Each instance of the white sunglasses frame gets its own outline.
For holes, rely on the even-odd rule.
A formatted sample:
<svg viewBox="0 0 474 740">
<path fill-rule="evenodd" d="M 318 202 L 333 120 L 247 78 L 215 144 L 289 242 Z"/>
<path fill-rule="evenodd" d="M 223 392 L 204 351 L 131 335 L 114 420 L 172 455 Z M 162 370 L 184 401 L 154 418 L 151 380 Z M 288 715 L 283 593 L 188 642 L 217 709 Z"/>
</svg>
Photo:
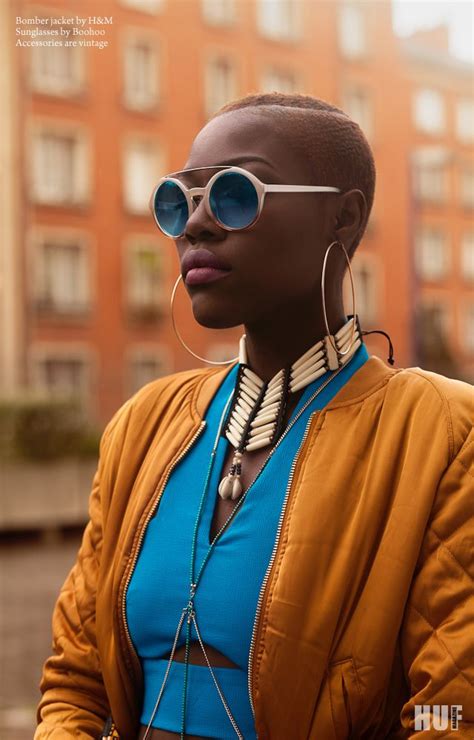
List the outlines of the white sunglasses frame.
<svg viewBox="0 0 474 740">
<path fill-rule="evenodd" d="M 252 227 L 258 220 L 263 209 L 266 193 L 276 192 L 289 193 L 318 192 L 341 192 L 340 188 L 329 186 L 288 185 L 266 184 L 259 180 L 254 174 L 243 168 L 232 165 L 220 165 L 220 171 L 211 177 L 205 187 L 196 187 L 188 188 L 179 180 L 172 175 L 183 174 L 199 170 L 216 169 L 216 166 L 209 166 L 178 171 L 160 178 L 150 197 L 149 206 L 156 224 L 162 233 L 171 238 L 176 239 L 184 235 L 185 229 L 178 235 L 171 235 L 161 227 L 155 215 L 154 202 L 159 187 L 165 182 L 172 182 L 178 185 L 185 197 L 188 204 L 189 213 L 188 220 L 198 206 L 193 199 L 197 196 L 201 196 L 207 213 L 220 227 L 227 231 L 243 231 Z M 258 201 L 258 209 L 254 220 L 245 227 L 230 227 L 220 222 L 211 209 L 209 199 L 211 189 L 215 181 L 223 174 L 228 172 L 236 172 L 243 175 L 252 182 L 256 190 Z"/>
</svg>

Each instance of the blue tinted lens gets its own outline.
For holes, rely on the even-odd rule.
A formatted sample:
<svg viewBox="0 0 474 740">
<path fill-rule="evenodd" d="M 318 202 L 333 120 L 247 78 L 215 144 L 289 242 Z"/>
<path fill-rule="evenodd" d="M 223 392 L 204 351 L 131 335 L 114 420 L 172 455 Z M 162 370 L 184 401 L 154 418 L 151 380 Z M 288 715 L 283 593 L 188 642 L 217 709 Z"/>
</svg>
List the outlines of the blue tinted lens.
<svg viewBox="0 0 474 740">
<path fill-rule="evenodd" d="M 244 175 L 234 172 L 221 174 L 216 180 L 211 189 L 209 200 L 211 209 L 214 215 L 223 225 L 233 228 L 244 228 L 253 222 L 258 212 L 258 195 L 252 182 Z"/>
<path fill-rule="evenodd" d="M 165 233 L 171 236 L 176 237 L 183 233 L 189 216 L 188 204 L 184 194 L 180 187 L 175 183 L 168 181 L 159 186 L 155 194 L 153 206 L 156 219 L 158 223 Z"/>
</svg>

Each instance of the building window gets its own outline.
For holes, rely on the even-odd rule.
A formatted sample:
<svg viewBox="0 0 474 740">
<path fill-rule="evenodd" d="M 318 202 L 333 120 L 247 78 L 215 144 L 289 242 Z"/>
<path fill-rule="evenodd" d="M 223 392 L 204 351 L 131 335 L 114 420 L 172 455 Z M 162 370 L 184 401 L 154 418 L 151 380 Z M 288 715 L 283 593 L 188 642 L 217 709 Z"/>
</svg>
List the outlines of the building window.
<svg viewBox="0 0 474 740">
<path fill-rule="evenodd" d="M 293 71 L 275 68 L 269 68 L 262 74 L 261 88 L 262 92 L 272 92 L 276 91 L 288 94 L 295 93 L 301 90 L 297 75 Z"/>
<path fill-rule="evenodd" d="M 474 303 L 472 303 L 467 306 L 464 316 L 464 321 L 463 334 L 461 337 L 461 343 L 469 353 L 474 353 Z"/>
<path fill-rule="evenodd" d="M 446 118 L 445 103 L 443 97 L 438 91 L 427 88 L 416 90 L 414 97 L 414 119 L 416 127 L 421 131 L 431 134 L 436 134 L 441 133 L 445 130 L 446 122 Z"/>
<path fill-rule="evenodd" d="M 444 300 L 440 300 L 425 298 L 419 307 L 419 314 L 421 321 L 421 326 L 425 340 L 440 338 L 448 338 L 451 327 L 451 320 L 450 309 Z"/>
<path fill-rule="evenodd" d="M 137 139 L 139 140 L 130 140 L 126 143 L 124 155 L 124 180 L 123 185 L 125 206 L 129 212 L 136 214 L 147 214 L 149 201 L 153 189 L 163 170 L 160 156 L 154 140 Z"/>
<path fill-rule="evenodd" d="M 121 4 L 127 7 L 148 13 L 153 14 L 160 10 L 162 8 L 164 0 L 120 0 Z"/>
<path fill-rule="evenodd" d="M 38 129 L 34 132 L 32 141 L 33 153 L 33 167 L 32 194 L 35 201 L 41 204 L 50 205 L 72 205 L 81 204 L 89 199 L 89 156 L 86 137 L 78 131 L 53 129 Z"/>
<path fill-rule="evenodd" d="M 231 25 L 235 22 L 236 10 L 236 0 L 202 0 L 202 9 L 204 20 L 211 25 L 218 26 L 224 26 Z"/>
<path fill-rule="evenodd" d="M 416 242 L 416 260 L 418 273 L 421 278 L 427 280 L 437 280 L 442 279 L 447 275 L 450 264 L 450 259 L 446 235 L 444 232 L 431 228 L 420 229 L 417 235 Z"/>
<path fill-rule="evenodd" d="M 154 319 L 161 315 L 165 299 L 163 262 L 162 255 L 157 246 L 148 239 L 142 239 L 135 238 L 127 243 L 127 254 L 126 277 L 127 281 L 126 290 L 127 302 L 129 311 L 134 318 Z"/>
<path fill-rule="evenodd" d="M 131 351 L 129 362 L 129 372 L 128 395 L 132 395 L 145 385 L 170 372 L 170 365 L 167 352 L 165 348 L 141 347 L 135 348 Z"/>
<path fill-rule="evenodd" d="M 372 138 L 373 134 L 373 107 L 371 94 L 366 90 L 357 86 L 346 89 L 343 96 L 343 110 L 360 126 L 367 138 Z"/>
<path fill-rule="evenodd" d="M 90 362 L 83 351 L 78 351 L 73 348 L 69 349 L 62 348 L 34 351 L 33 360 L 33 382 L 34 386 L 53 395 L 79 397 L 88 400 L 90 391 Z"/>
<path fill-rule="evenodd" d="M 218 56 L 208 62 L 206 69 L 205 94 L 206 114 L 211 115 L 237 95 L 237 86 L 235 66 L 231 60 L 223 56 Z"/>
<path fill-rule="evenodd" d="M 30 85 L 35 92 L 58 96 L 74 95 L 80 92 L 84 85 L 84 49 L 80 47 L 69 47 L 63 46 L 42 46 L 32 47 L 30 51 Z"/>
<path fill-rule="evenodd" d="M 461 205 L 465 208 L 470 209 L 474 209 L 474 169 L 466 168 L 461 170 L 460 177 L 460 195 Z"/>
<path fill-rule="evenodd" d="M 423 146 L 415 149 L 412 154 L 412 167 L 413 189 L 415 197 L 421 201 L 436 203 L 444 202 L 447 198 L 448 194 L 448 169 L 452 160 L 452 153 L 447 147 L 441 146 Z"/>
<path fill-rule="evenodd" d="M 445 201 L 447 196 L 447 173 L 445 168 L 416 165 L 413 171 L 413 181 L 415 197 L 421 201 L 425 202 L 440 203 Z"/>
<path fill-rule="evenodd" d="M 415 335 L 417 351 L 417 364 L 429 370 L 452 377 L 458 372 L 457 352 L 453 345 L 452 321 L 451 306 L 448 293 L 439 296 L 431 295 L 423 297 L 421 304 L 419 304 L 415 313 Z"/>
<path fill-rule="evenodd" d="M 302 20 L 301 16 L 303 4 L 298 0 L 258 0 L 257 9 L 257 18 L 258 28 L 261 34 L 269 38 L 284 41 L 291 41 L 296 40 L 301 37 Z"/>
<path fill-rule="evenodd" d="M 356 297 L 356 310 L 363 328 L 373 325 L 377 318 L 378 312 L 378 284 L 377 265 L 370 259 L 365 258 L 364 255 L 358 254 L 357 258 L 353 260 L 351 265 L 354 279 L 354 286 Z M 343 286 L 343 293 L 344 305 L 352 312 L 352 293 L 350 276 L 348 270 L 345 275 Z"/>
<path fill-rule="evenodd" d="M 377 283 L 375 265 L 366 260 L 360 259 L 358 263 L 355 259 L 352 268 L 354 277 L 357 306 L 356 308 L 361 322 L 366 325 L 372 325 L 377 317 Z M 351 306 L 352 296 L 351 290 L 349 288 L 345 306 Z M 350 278 L 347 279 L 346 284 L 350 283 Z"/>
<path fill-rule="evenodd" d="M 462 238 L 461 257 L 461 268 L 463 277 L 470 281 L 474 280 L 474 232 L 471 231 L 464 234 Z"/>
<path fill-rule="evenodd" d="M 340 6 L 338 19 L 339 33 L 339 46 L 341 51 L 344 56 L 350 59 L 355 59 L 360 58 L 366 55 L 368 46 L 367 39 L 367 17 L 366 10 L 361 3 L 345 3 Z"/>
<path fill-rule="evenodd" d="M 40 312 L 63 314 L 80 314 L 86 312 L 90 306 L 90 255 L 84 240 L 76 236 L 53 234 L 40 237 L 35 243 L 35 308 Z"/>
<path fill-rule="evenodd" d="M 457 102 L 456 111 L 456 132 L 458 137 L 461 141 L 470 142 L 474 141 L 474 100 L 470 99 L 462 99 Z"/>
<path fill-rule="evenodd" d="M 124 102 L 127 107 L 134 110 L 147 110 L 157 105 L 159 93 L 158 44 L 148 38 L 137 38 L 127 40 L 124 48 L 123 67 Z"/>
</svg>

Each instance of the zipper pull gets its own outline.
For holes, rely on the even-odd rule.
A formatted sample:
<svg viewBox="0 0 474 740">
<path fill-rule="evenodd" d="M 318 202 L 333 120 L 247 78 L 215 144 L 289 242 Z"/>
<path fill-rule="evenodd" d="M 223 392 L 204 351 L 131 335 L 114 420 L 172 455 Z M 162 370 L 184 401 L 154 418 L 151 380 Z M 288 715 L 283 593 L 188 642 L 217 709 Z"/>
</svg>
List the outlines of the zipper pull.
<svg viewBox="0 0 474 740">
<path fill-rule="evenodd" d="M 109 716 L 106 721 L 102 731 L 101 738 L 100 740 L 120 740 L 120 736 L 113 721 L 111 716 Z"/>
</svg>

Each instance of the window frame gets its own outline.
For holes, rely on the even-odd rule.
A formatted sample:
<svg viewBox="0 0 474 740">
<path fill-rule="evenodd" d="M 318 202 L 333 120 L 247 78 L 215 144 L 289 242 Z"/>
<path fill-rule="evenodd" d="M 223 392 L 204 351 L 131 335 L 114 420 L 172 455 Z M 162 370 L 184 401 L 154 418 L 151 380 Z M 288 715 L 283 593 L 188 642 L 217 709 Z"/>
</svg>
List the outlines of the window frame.
<svg viewBox="0 0 474 740">
<path fill-rule="evenodd" d="M 304 33 L 304 4 L 296 0 L 256 0 L 255 5 L 255 26 L 260 36 L 265 39 L 282 43 L 288 43 L 293 44 L 302 41 Z M 264 15 L 264 3 L 273 2 L 286 3 L 288 7 L 292 8 L 293 19 L 290 24 L 281 23 L 283 27 L 270 29 L 266 22 Z"/>
<path fill-rule="evenodd" d="M 344 59 L 349 62 L 357 62 L 366 60 L 370 55 L 370 45 L 369 22 L 367 11 L 363 4 L 359 1 L 355 0 L 344 0 L 338 4 L 337 11 L 337 44 L 339 52 Z M 355 11 L 361 20 L 362 36 L 362 43 L 356 49 L 347 44 L 346 29 L 345 23 L 350 25 L 352 30 L 353 24 L 353 19 L 346 20 L 347 13 Z"/>
<path fill-rule="evenodd" d="M 415 263 L 416 273 L 419 279 L 425 282 L 441 282 L 447 279 L 451 273 L 452 269 L 452 247 L 449 232 L 441 226 L 421 224 L 418 228 L 415 234 Z M 425 247 L 422 242 L 422 236 L 430 233 L 433 234 L 440 234 L 443 240 L 444 252 L 444 264 L 440 271 L 434 273 L 426 270 L 425 257 Z"/>
<path fill-rule="evenodd" d="M 153 218 L 149 212 L 149 200 L 156 183 L 165 171 L 165 154 L 164 149 L 156 137 L 143 134 L 127 133 L 122 140 L 122 146 L 121 153 L 122 157 L 121 168 L 121 193 L 123 210 L 128 214 L 132 216 Z M 130 193 L 127 190 L 127 151 L 137 145 L 145 144 L 150 144 L 151 155 L 154 160 L 153 166 L 156 170 L 156 177 L 154 176 L 148 192 L 148 188 L 143 201 L 139 206 L 128 198 Z"/>
<path fill-rule="evenodd" d="M 220 28 L 232 28 L 237 25 L 238 9 L 238 4 L 237 0 L 201 0 L 201 16 L 205 24 L 211 27 Z M 211 10 L 213 4 L 217 7 L 219 2 L 222 3 L 227 4 L 231 11 L 225 10 L 220 15 L 220 12 L 215 12 Z"/>
<path fill-rule="evenodd" d="M 425 85 L 421 85 L 416 87 L 413 91 L 412 98 L 412 118 L 414 126 L 416 130 L 430 136 L 436 137 L 445 134 L 447 130 L 447 110 L 446 99 L 442 92 L 434 87 L 430 87 Z M 440 105 L 440 120 L 439 125 L 435 126 L 427 125 L 427 119 L 420 113 L 425 110 L 426 104 L 420 97 L 427 94 L 433 95 L 433 101 L 435 97 Z"/>
<path fill-rule="evenodd" d="M 139 386 L 134 382 L 133 371 L 133 364 L 138 360 L 150 358 L 158 358 L 158 362 L 162 364 L 164 370 L 161 374 L 156 376 L 156 379 L 163 377 L 171 373 L 173 369 L 172 353 L 167 345 L 163 343 L 145 343 L 135 343 L 127 347 L 126 352 L 126 371 L 124 379 L 124 389 L 125 397 L 129 398 L 137 392 L 149 382 L 153 382 L 153 380 Z"/>
<path fill-rule="evenodd" d="M 91 344 L 77 341 L 66 342 L 36 341 L 29 347 L 27 355 L 27 362 L 28 376 L 31 386 L 38 391 L 49 397 L 72 397 L 79 398 L 87 412 L 93 415 L 95 411 L 93 403 L 94 391 L 97 386 L 98 366 L 97 350 Z M 65 393 L 48 387 L 41 375 L 40 363 L 55 359 L 59 361 L 66 361 L 71 359 L 83 361 L 85 368 L 85 379 L 79 393 Z"/>
<path fill-rule="evenodd" d="M 144 113 L 157 112 L 161 105 L 163 96 L 162 83 L 163 49 L 162 38 L 157 33 L 136 27 L 127 27 L 122 34 L 121 41 L 121 101 L 126 110 Z M 127 87 L 128 73 L 127 65 L 129 64 L 128 55 L 132 47 L 136 47 L 140 42 L 152 49 L 152 69 L 149 75 L 151 83 L 151 90 L 147 99 L 142 100 Z"/>
<path fill-rule="evenodd" d="M 471 146 L 474 141 L 474 98 L 464 97 L 459 99 L 456 101 L 455 112 L 455 125 L 456 139 L 463 144 Z M 463 115 L 467 115 L 462 110 L 463 106 L 470 106 L 470 111 L 466 117 L 471 119 L 473 126 L 468 125 L 464 127 L 463 119 Z"/>
<path fill-rule="evenodd" d="M 375 127 L 374 91 L 362 82 L 354 81 L 348 81 L 343 88 L 341 96 L 341 107 L 361 128 L 368 141 L 372 141 L 374 137 Z M 361 93 L 367 103 L 367 109 L 368 121 L 362 125 L 359 117 L 355 117 L 347 101 L 351 95 L 354 96 Z"/>
<path fill-rule="evenodd" d="M 474 229 L 466 230 L 461 234 L 460 243 L 460 259 L 461 275 L 464 280 L 470 283 L 474 281 Z M 468 264 L 472 265 L 470 269 L 465 269 Z M 469 251 L 471 252 L 469 259 L 466 256 Z"/>
<path fill-rule="evenodd" d="M 356 311 L 360 318 L 361 323 L 366 327 L 373 327 L 378 321 L 380 317 L 380 312 L 383 305 L 383 298 L 385 290 L 383 283 L 383 267 L 378 256 L 368 251 L 364 251 L 362 243 L 358 248 L 352 261 L 351 266 L 354 276 L 356 304 Z M 361 313 L 360 308 L 357 304 L 357 300 L 361 293 L 360 286 L 358 290 L 358 274 L 362 269 L 366 269 L 371 276 L 372 285 L 369 289 L 368 308 L 365 315 Z M 347 269 L 343 283 L 343 296 L 344 304 L 348 312 L 352 312 L 352 292 L 349 272 Z"/>
<path fill-rule="evenodd" d="M 89 129 L 83 124 L 61 119 L 38 118 L 33 119 L 25 128 L 26 150 L 30 154 L 25 159 L 26 175 L 30 201 L 40 206 L 51 206 L 63 208 L 75 208 L 88 206 L 93 198 L 92 186 L 93 172 L 93 165 L 92 138 Z M 76 142 L 76 147 L 74 153 L 72 197 L 68 198 L 53 196 L 45 190 L 45 180 L 44 173 L 39 171 L 38 161 L 40 154 L 37 148 L 41 139 L 44 135 L 59 138 L 73 138 Z"/>
<path fill-rule="evenodd" d="M 29 293 L 35 309 L 35 313 L 38 317 L 45 316 L 56 319 L 79 319 L 88 318 L 93 311 L 96 298 L 95 290 L 96 260 L 96 247 L 92 235 L 84 230 L 80 229 L 57 227 L 34 227 L 27 236 L 30 263 L 33 267 L 30 274 Z M 76 308 L 64 304 L 63 308 L 58 304 L 46 304 L 46 296 L 42 295 L 42 277 L 43 269 L 42 262 L 44 257 L 39 253 L 47 243 L 56 244 L 60 246 L 69 244 L 78 246 L 82 253 L 83 267 L 83 297 L 78 302 Z"/>
<path fill-rule="evenodd" d="M 169 257 L 168 252 L 159 238 L 155 237 L 151 234 L 135 232 L 127 235 L 123 242 L 123 302 L 126 313 L 133 318 L 156 319 L 162 316 L 166 309 L 168 301 L 168 294 L 167 290 L 169 271 Z M 134 291 L 132 283 L 134 255 L 145 247 L 151 253 L 157 254 L 159 269 L 159 281 L 161 288 L 160 293 L 154 302 L 140 302 L 134 300 Z"/>
<path fill-rule="evenodd" d="M 286 67 L 277 63 L 274 64 L 268 63 L 261 68 L 259 75 L 259 88 L 261 92 L 271 92 L 275 91 L 282 92 L 287 92 L 291 94 L 296 93 L 304 92 L 305 88 L 301 71 L 294 68 Z M 280 75 L 290 75 L 293 77 L 295 84 L 293 90 L 285 90 L 277 86 L 264 84 L 266 76 L 274 75 L 276 77 Z"/>
<path fill-rule="evenodd" d="M 204 86 L 203 93 L 204 115 L 207 120 L 212 115 L 218 110 L 227 102 L 238 97 L 241 77 L 240 62 L 236 57 L 234 53 L 227 50 L 216 50 L 209 51 L 205 58 L 203 74 L 204 74 Z M 213 95 L 214 85 L 210 78 L 211 74 L 211 65 L 220 60 L 224 60 L 229 61 L 233 76 L 230 94 L 226 96 L 226 102 L 215 102 Z"/>
</svg>

